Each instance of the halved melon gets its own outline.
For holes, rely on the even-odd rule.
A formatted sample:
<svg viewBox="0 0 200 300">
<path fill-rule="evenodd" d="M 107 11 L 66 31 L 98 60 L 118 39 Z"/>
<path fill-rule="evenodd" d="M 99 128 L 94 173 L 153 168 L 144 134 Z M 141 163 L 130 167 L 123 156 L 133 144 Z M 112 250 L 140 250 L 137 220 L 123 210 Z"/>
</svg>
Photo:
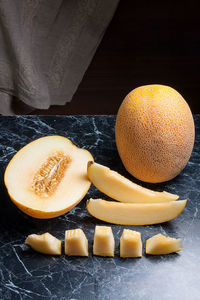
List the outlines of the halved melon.
<svg viewBox="0 0 200 300">
<path fill-rule="evenodd" d="M 162 202 L 175 201 L 180 197 L 177 195 L 173 194 L 163 191 L 164 192 L 159 192 L 148 189 L 134 183 L 123 176 L 107 167 L 91 161 L 92 162 L 88 162 L 88 166 L 87 173 L 88 177 L 93 184 L 102 192 L 110 197 L 114 199 L 122 202 L 137 203 L 151 203 Z"/>
<path fill-rule="evenodd" d="M 11 199 L 18 207 L 22 211 L 31 216 L 37 218 L 52 218 L 64 214 L 80 202 L 87 192 L 91 184 L 87 177 L 87 165 L 88 161 L 93 160 L 91 154 L 86 150 L 78 148 L 67 138 L 60 136 L 46 136 L 30 143 L 17 152 L 8 165 L 5 172 L 4 178 L 5 184 Z"/>
</svg>

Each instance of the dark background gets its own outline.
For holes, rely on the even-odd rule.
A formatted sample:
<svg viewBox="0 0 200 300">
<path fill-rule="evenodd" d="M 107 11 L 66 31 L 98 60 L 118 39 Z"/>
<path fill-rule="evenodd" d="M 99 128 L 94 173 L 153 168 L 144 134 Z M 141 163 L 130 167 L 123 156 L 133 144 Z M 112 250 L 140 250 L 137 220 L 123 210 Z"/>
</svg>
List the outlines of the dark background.
<svg viewBox="0 0 200 300">
<path fill-rule="evenodd" d="M 116 114 L 120 104 L 127 93 L 136 87 L 147 84 L 157 83 L 169 85 L 179 91 L 189 104 L 193 113 L 200 113 L 200 101 L 199 97 L 200 81 L 200 12 L 198 6 L 198 1 L 145 1 L 121 0 L 114 16 L 94 57 L 72 101 L 64 106 L 53 106 L 48 110 L 35 110 L 33 114 Z"/>
</svg>

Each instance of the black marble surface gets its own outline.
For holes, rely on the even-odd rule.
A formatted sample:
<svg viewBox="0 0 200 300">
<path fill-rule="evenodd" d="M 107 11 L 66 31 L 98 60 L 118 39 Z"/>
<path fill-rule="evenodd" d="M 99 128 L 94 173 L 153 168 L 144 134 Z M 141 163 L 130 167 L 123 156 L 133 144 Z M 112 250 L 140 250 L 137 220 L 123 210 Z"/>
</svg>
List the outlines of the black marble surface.
<svg viewBox="0 0 200 300">
<path fill-rule="evenodd" d="M 91 197 L 101 197 L 108 199 L 92 186 L 86 196 L 78 206 L 63 216 L 49 220 L 39 220 L 27 216 L 18 210 L 10 200 L 4 187 L 3 178 L 5 167 L 14 154 L 23 146 L 34 139 L 48 135 L 62 135 L 68 137 L 78 146 L 89 150 L 97 162 L 104 164 L 137 182 L 125 170 L 119 158 L 116 148 L 114 137 L 115 116 L 79 116 L 57 117 L 0 117 L 0 247 L 0 299 L 97 299 L 101 300 L 114 299 L 145 299 L 151 300 L 187 299 L 200 300 L 200 218 L 199 214 L 200 202 L 200 116 L 195 116 L 196 132 L 195 146 L 189 163 L 179 176 L 172 181 L 161 184 L 141 184 L 159 191 L 164 190 L 179 194 L 181 199 L 189 199 L 186 208 L 179 217 L 169 222 L 158 225 L 148 226 L 123 226 L 111 225 L 116 241 L 116 257 L 110 258 L 96 257 L 92 255 L 92 244 L 95 225 L 107 224 L 90 216 L 85 207 L 85 200 Z M 139 259 L 120 259 L 119 254 L 119 241 L 123 228 L 131 228 L 141 232 L 144 247 L 146 239 L 160 232 L 169 236 L 182 238 L 184 250 L 180 253 L 163 256 L 144 256 Z M 89 258 L 69 257 L 63 255 L 59 257 L 48 256 L 37 253 L 24 244 L 25 237 L 32 233 L 38 233 L 49 232 L 64 241 L 64 230 L 81 227 L 89 240 Z"/>
</svg>

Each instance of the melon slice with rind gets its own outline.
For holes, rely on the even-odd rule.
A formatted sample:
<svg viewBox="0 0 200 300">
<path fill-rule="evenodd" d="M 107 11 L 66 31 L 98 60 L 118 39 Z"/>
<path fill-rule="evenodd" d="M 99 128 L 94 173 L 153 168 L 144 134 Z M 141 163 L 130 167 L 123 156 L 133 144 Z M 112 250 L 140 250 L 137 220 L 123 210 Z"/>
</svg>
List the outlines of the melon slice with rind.
<svg viewBox="0 0 200 300">
<path fill-rule="evenodd" d="M 165 191 L 161 192 L 154 191 L 143 187 L 129 180 L 123 176 L 107 167 L 92 161 L 88 163 L 87 173 L 88 177 L 93 184 L 102 192 L 112 198 L 118 201 L 130 203 L 149 203 L 164 202 L 173 201 L 177 200 L 180 196 L 166 192 Z"/>
<path fill-rule="evenodd" d="M 87 209 L 90 214 L 96 218 L 106 222 L 115 224 L 124 225 L 148 225 L 161 223 L 169 221 L 175 218 L 182 212 L 185 207 L 187 200 L 174 201 L 159 203 L 123 203 L 111 201 L 107 201 L 102 199 L 88 199 L 86 205 Z"/>
</svg>

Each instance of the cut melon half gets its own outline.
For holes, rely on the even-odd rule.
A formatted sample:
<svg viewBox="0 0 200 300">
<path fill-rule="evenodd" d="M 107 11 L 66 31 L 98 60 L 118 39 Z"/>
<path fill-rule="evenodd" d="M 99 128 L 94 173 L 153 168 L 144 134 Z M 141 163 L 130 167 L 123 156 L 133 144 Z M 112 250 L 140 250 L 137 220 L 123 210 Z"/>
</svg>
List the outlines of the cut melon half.
<svg viewBox="0 0 200 300">
<path fill-rule="evenodd" d="M 20 210 L 29 215 L 36 218 L 51 218 L 56 217 L 65 213 L 71 209 L 80 202 L 87 192 L 91 184 L 87 177 L 87 167 L 88 161 L 93 160 L 91 154 L 86 150 L 78 148 L 67 138 L 60 136 L 47 136 L 36 140 L 28 144 L 15 154 L 8 165 L 5 172 L 4 178 L 5 184 L 11 199 L 17 206 Z"/>
<path fill-rule="evenodd" d="M 175 201 L 180 197 L 178 195 L 172 194 L 164 191 L 162 192 L 157 192 L 143 187 L 134 183 L 116 172 L 111 170 L 107 167 L 92 161 L 88 163 L 88 167 L 87 171 L 88 177 L 93 184 L 102 192 L 112 198 L 118 201 L 130 203 L 151 203 L 162 202 Z"/>
<path fill-rule="evenodd" d="M 108 201 L 100 199 L 88 199 L 86 205 L 87 209 L 90 214 L 96 218 L 106 222 L 115 224 L 124 225 L 148 225 L 161 223 L 169 221 L 175 218 L 182 212 L 185 207 L 187 200 L 173 201 L 161 203 L 121 203 L 112 201 Z"/>
</svg>

